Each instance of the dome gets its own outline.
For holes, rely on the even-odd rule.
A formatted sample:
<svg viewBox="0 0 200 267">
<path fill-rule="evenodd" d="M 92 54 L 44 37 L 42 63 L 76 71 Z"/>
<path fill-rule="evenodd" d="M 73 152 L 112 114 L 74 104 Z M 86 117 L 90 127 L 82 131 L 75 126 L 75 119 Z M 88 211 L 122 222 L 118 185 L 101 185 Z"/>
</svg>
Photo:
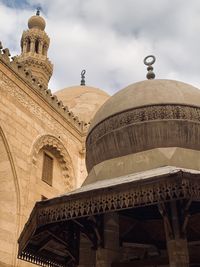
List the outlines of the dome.
<svg viewBox="0 0 200 267">
<path fill-rule="evenodd" d="M 81 120 L 85 122 L 90 122 L 91 120 L 94 116 L 96 112 L 110 96 L 107 93 L 100 89 L 88 86 L 72 86 L 74 87 L 65 88 L 56 92 L 57 97 L 61 100 L 62 100 L 63 104 L 67 106 L 69 109 L 71 111 Z"/>
<path fill-rule="evenodd" d="M 28 21 L 28 27 L 29 29 L 36 28 L 42 30 L 44 30 L 46 25 L 45 21 L 42 17 L 38 15 L 35 15 L 31 17 L 30 18 Z"/>
<path fill-rule="evenodd" d="M 91 123 L 86 142 L 86 164 L 88 172 L 95 166 L 103 162 L 125 156 L 151 150 L 157 148 L 162 148 L 177 147 L 196 150 L 200 150 L 200 90 L 188 84 L 182 82 L 169 80 L 146 80 L 131 85 L 112 96 L 99 110 L 96 114 Z"/>
<path fill-rule="evenodd" d="M 90 130 L 101 121 L 108 117 L 121 112 L 127 110 L 144 106 L 148 105 L 167 104 L 178 104 L 195 105 L 200 106 L 200 90 L 188 84 L 179 81 L 171 80 L 162 80 L 156 79 L 154 80 L 147 80 L 132 84 L 122 90 L 118 92 L 110 98 L 107 102 L 98 112 L 93 120 L 91 125 Z"/>
</svg>

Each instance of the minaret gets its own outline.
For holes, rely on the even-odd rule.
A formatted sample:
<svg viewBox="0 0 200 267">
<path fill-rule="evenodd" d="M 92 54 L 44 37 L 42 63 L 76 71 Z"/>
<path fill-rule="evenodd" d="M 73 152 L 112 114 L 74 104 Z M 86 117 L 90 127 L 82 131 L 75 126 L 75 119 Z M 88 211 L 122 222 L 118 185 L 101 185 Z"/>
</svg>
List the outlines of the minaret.
<svg viewBox="0 0 200 267">
<path fill-rule="evenodd" d="M 37 10 L 36 15 L 32 16 L 28 21 L 28 27 L 29 29 L 23 32 L 21 40 L 21 54 L 18 58 L 18 62 L 24 63 L 26 68 L 31 70 L 33 76 L 37 77 L 40 83 L 48 87 L 48 83 L 52 75 L 53 70 L 53 66 L 47 56 L 50 40 L 48 36 L 44 30 L 46 25 L 45 20 L 40 16 L 40 12 L 41 11 Z"/>
</svg>

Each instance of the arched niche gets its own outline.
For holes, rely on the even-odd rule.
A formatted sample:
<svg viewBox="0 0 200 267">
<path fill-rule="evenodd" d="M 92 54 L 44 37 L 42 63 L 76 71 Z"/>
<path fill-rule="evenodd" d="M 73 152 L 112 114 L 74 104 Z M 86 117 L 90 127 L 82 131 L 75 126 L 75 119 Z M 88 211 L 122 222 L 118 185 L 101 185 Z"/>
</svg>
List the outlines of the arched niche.
<svg viewBox="0 0 200 267">
<path fill-rule="evenodd" d="M 63 144 L 60 139 L 50 134 L 46 134 L 48 135 L 39 136 L 35 142 L 34 142 L 31 154 L 31 172 L 29 184 L 30 193 L 29 194 L 29 211 L 33 206 L 35 201 L 41 200 L 43 196 L 47 198 L 52 197 L 71 191 L 74 187 L 74 173 L 71 159 L 67 150 Z M 53 182 L 52 186 L 45 183 L 42 179 L 43 155 L 43 153 L 47 153 L 55 160 L 54 164 L 56 175 L 53 175 Z M 34 190 L 30 189 L 34 186 Z"/>
<path fill-rule="evenodd" d="M 14 163 L 8 143 L 4 133 L 0 126 L 0 205 L 1 209 L 0 214 L 0 266 L 15 266 L 16 261 L 17 245 L 17 241 L 20 224 L 20 220 L 19 216 L 20 212 L 20 202 L 19 187 L 15 168 Z"/>
<path fill-rule="evenodd" d="M 40 40 L 36 39 L 35 44 L 35 51 L 38 55 L 39 51 L 39 41 Z"/>
<path fill-rule="evenodd" d="M 26 52 L 30 52 L 31 42 L 30 38 L 27 38 L 27 48 Z"/>
</svg>

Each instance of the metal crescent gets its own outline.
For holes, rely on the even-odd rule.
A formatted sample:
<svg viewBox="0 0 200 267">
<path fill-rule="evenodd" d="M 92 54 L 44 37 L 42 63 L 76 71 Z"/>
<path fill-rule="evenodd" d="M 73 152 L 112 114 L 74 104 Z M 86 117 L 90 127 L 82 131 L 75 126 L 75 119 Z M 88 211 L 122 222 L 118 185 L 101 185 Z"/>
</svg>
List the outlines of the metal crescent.
<svg viewBox="0 0 200 267">
<path fill-rule="evenodd" d="M 155 56 L 151 55 L 147 56 L 144 58 L 144 64 L 148 66 L 153 65 L 154 64 L 156 60 Z M 149 58 L 153 59 L 149 62 L 147 61 Z"/>
<path fill-rule="evenodd" d="M 81 74 L 82 76 L 85 75 L 86 71 L 87 70 L 82 70 Z"/>
</svg>

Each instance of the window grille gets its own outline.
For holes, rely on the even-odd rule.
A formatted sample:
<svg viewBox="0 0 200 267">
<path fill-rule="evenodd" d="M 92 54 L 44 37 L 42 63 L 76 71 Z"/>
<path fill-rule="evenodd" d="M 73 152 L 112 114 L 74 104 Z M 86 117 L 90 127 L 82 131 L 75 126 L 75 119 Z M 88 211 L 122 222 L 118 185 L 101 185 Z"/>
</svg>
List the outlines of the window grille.
<svg viewBox="0 0 200 267">
<path fill-rule="evenodd" d="M 51 186 L 52 186 L 53 172 L 53 158 L 46 153 L 44 153 L 43 162 L 42 179 L 45 182 Z"/>
</svg>

